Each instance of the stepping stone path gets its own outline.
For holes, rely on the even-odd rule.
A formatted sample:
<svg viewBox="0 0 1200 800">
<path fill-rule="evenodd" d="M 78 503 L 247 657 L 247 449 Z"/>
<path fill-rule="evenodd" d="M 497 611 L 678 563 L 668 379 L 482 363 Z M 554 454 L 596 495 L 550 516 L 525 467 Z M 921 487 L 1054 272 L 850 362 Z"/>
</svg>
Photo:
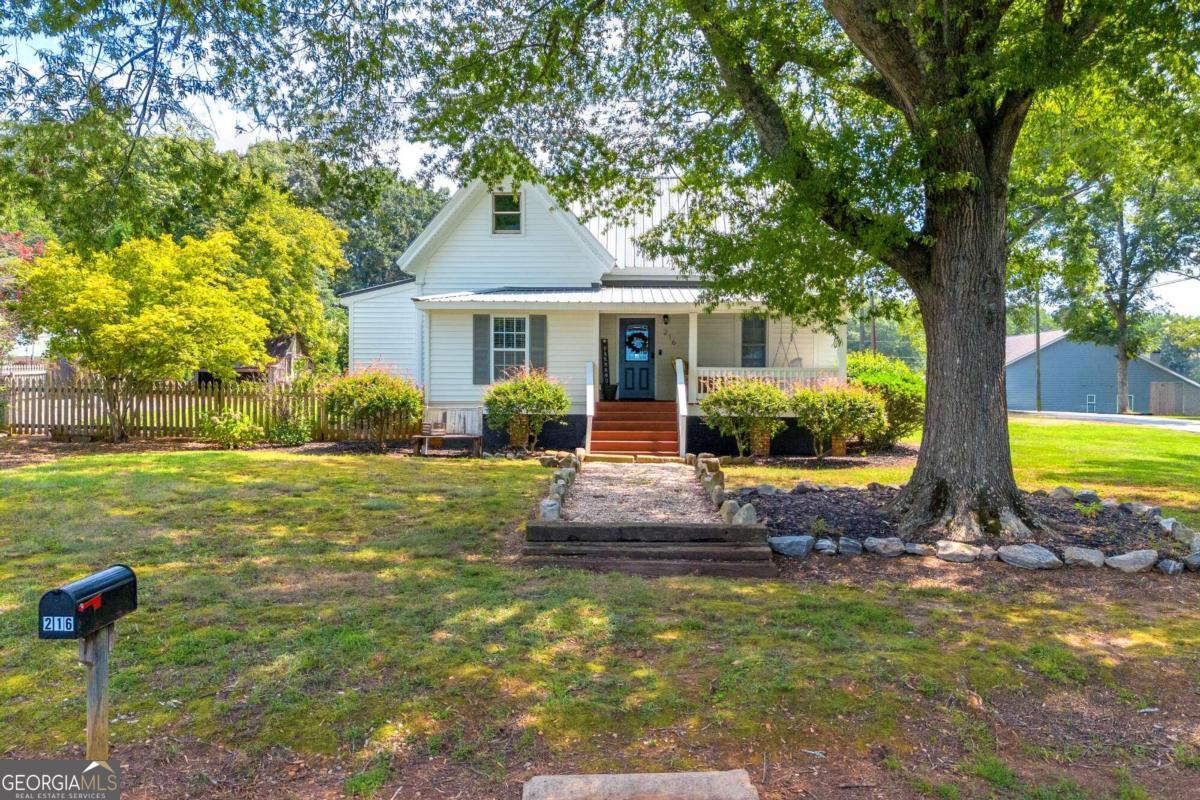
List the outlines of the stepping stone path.
<svg viewBox="0 0 1200 800">
<path fill-rule="evenodd" d="M 524 784 L 522 800 L 758 800 L 758 793 L 751 783 L 745 769 L 725 772 L 657 773 L 635 774 L 539 776 Z"/>
<path fill-rule="evenodd" d="M 589 459 L 567 494 L 562 512 L 562 519 L 571 522 L 657 522 L 702 523 L 720 522 L 721 518 L 695 477 L 692 468 L 681 464 L 663 464 L 643 463 L 621 464 L 596 462 Z"/>
</svg>

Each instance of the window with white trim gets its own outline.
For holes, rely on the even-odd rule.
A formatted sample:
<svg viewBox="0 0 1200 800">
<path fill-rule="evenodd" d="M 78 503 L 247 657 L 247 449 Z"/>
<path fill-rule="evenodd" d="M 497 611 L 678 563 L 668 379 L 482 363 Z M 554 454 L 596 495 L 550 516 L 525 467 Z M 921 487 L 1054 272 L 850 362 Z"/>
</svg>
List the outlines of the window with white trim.
<svg viewBox="0 0 1200 800">
<path fill-rule="evenodd" d="M 507 377 L 511 370 L 525 366 L 528 362 L 527 317 L 495 316 L 492 320 L 492 348 L 493 380 L 501 380 Z"/>
<path fill-rule="evenodd" d="M 492 234 L 519 234 L 522 230 L 522 213 L 519 193 L 492 193 Z"/>
<path fill-rule="evenodd" d="M 741 360 L 741 367 L 765 367 L 767 346 L 766 320 L 761 317 L 747 315 L 742 317 Z"/>
</svg>

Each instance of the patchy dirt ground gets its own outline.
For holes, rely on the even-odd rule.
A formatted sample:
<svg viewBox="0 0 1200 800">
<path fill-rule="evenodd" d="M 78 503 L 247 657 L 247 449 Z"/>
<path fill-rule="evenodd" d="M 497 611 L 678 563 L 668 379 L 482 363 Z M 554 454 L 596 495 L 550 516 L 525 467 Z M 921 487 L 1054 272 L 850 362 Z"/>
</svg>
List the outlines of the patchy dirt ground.
<svg viewBox="0 0 1200 800">
<path fill-rule="evenodd" d="M 883 537 L 896 535 L 897 518 L 886 509 L 897 494 L 896 488 L 876 485 L 866 489 L 842 487 L 817 490 L 813 486 L 801 484 L 788 493 L 760 494 L 756 489 L 742 489 L 739 496 L 753 501 L 759 516 L 774 533 L 809 534 L 820 536 Z M 1058 548 L 1069 545 L 1098 548 L 1109 555 L 1144 548 L 1158 549 L 1162 554 L 1186 555 L 1181 545 L 1165 534 L 1154 520 L 1141 518 L 1115 507 L 1085 506 L 1076 502 L 1056 499 L 1041 492 L 1025 493 L 1026 502 L 1043 521 L 1043 528 L 1037 531 L 1040 544 Z M 940 536 L 918 532 L 904 538 L 916 541 L 934 542 Z"/>
<path fill-rule="evenodd" d="M 62 458 L 81 455 L 161 452 L 180 450 L 201 450 L 216 449 L 212 443 L 199 441 L 174 439 L 138 440 L 115 445 L 107 442 L 74 443 L 66 442 L 56 442 L 45 436 L 0 436 L 0 469 L 11 468 L 51 462 Z"/>
</svg>

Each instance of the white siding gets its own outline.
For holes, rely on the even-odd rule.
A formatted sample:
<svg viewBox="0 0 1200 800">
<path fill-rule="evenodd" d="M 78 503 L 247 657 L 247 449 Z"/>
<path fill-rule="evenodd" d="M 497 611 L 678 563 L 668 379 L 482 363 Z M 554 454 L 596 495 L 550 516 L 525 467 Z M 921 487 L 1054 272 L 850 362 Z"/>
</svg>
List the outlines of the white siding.
<svg viewBox="0 0 1200 800">
<path fill-rule="evenodd" d="M 472 357 L 472 315 L 481 312 L 436 310 L 429 313 L 431 351 L 428 402 L 434 405 L 479 405 L 487 386 L 473 384 Z M 548 312 L 547 317 L 547 372 L 564 386 L 572 403 L 571 413 L 583 413 L 585 386 L 585 363 L 596 360 L 598 315 L 591 313 Z M 520 312 L 497 312 L 506 315 L 512 315 Z"/>
<path fill-rule="evenodd" d="M 368 368 L 382 369 L 420 381 L 421 377 L 421 314 L 411 300 L 418 293 L 417 283 L 410 283 L 352 300 L 349 306 L 350 344 L 349 360 L 352 371 Z"/>
<path fill-rule="evenodd" d="M 731 314 L 721 314 L 711 315 L 701 314 L 697 319 L 698 353 L 699 366 L 731 367 L 740 365 L 740 353 L 738 346 L 739 327 L 737 324 L 739 317 Z"/>
<path fill-rule="evenodd" d="M 460 215 L 455 229 L 447 231 L 443 243 L 414 268 L 422 285 L 422 295 L 512 286 L 519 287 L 586 287 L 599 280 L 602 270 L 576 237 L 570 234 L 553 215 L 562 216 L 564 212 L 552 209 L 543 202 L 539 193 L 524 191 L 522 197 L 524 208 L 521 234 L 493 234 L 491 223 L 491 194 L 484 193 Z"/>
</svg>

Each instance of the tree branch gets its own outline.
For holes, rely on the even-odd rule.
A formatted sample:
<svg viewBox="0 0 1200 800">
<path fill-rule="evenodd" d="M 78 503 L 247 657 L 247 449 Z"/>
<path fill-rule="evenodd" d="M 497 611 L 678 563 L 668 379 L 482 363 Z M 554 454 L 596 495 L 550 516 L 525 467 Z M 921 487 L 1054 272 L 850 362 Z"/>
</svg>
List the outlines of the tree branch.
<svg viewBox="0 0 1200 800">
<path fill-rule="evenodd" d="M 826 184 L 823 173 L 805 150 L 793 142 L 792 131 L 783 110 L 757 78 L 741 43 L 721 27 L 705 0 L 685 0 L 684 6 L 703 34 L 716 61 L 726 91 L 737 100 L 754 128 L 760 145 L 768 157 L 781 171 L 784 178 L 805 198 L 814 205 L 822 221 L 838 235 L 856 247 L 875 256 L 909 280 L 920 280 L 927 274 L 930 262 L 929 249 L 916 235 L 906 229 L 902 242 L 889 246 L 878 246 L 881 220 L 868 210 L 846 200 Z"/>
</svg>

